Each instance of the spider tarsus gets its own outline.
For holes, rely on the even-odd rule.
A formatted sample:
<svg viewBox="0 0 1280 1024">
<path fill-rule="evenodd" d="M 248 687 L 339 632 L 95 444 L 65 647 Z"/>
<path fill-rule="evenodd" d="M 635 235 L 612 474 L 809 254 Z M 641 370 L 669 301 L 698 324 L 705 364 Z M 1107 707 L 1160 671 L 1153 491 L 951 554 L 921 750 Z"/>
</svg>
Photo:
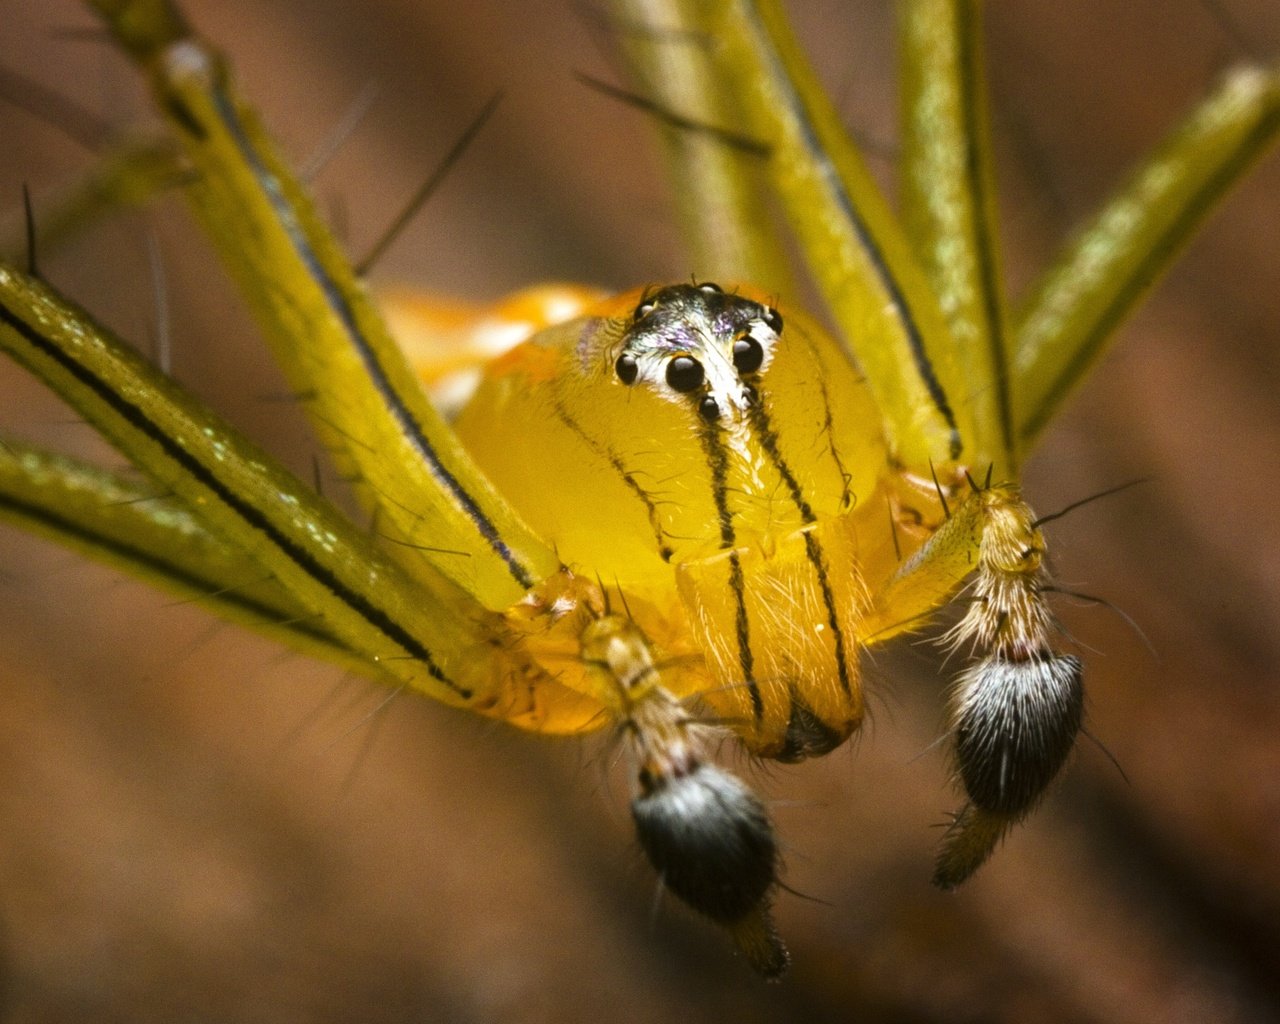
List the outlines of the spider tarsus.
<svg viewBox="0 0 1280 1024">
<path fill-rule="evenodd" d="M 779 981 L 790 966 L 790 954 L 777 932 L 767 906 L 760 906 L 752 913 L 735 924 L 728 927 L 736 946 L 756 973 L 769 982 Z"/>
<path fill-rule="evenodd" d="M 963 883 L 984 864 L 1014 822 L 1011 818 L 966 804 L 951 823 L 936 861 L 932 881 L 935 886 L 946 891 L 954 890 Z"/>
</svg>

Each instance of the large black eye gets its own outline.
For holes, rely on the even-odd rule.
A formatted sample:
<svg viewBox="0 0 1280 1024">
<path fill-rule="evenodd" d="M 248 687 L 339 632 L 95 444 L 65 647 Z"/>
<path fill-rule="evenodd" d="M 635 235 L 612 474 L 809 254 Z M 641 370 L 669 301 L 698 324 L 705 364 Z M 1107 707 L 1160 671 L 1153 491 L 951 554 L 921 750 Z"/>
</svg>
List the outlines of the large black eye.
<svg viewBox="0 0 1280 1024">
<path fill-rule="evenodd" d="M 638 365 L 635 357 L 628 353 L 622 353 L 615 362 L 615 370 L 620 381 L 625 385 L 632 385 L 638 377 Z"/>
<path fill-rule="evenodd" d="M 717 283 L 707 281 L 698 285 L 699 289 L 704 292 L 710 294 L 716 294 L 721 293 L 724 291 Z"/>
<path fill-rule="evenodd" d="M 780 335 L 783 329 L 783 317 L 777 310 L 771 307 L 765 307 L 763 311 L 762 317 L 764 321 L 775 333 Z"/>
<path fill-rule="evenodd" d="M 704 370 L 700 362 L 688 356 L 676 356 L 667 363 L 666 379 L 669 386 L 674 390 L 680 393 L 687 393 L 695 390 L 701 386 L 705 378 Z"/>
<path fill-rule="evenodd" d="M 656 308 L 657 303 L 651 299 L 646 298 L 639 303 L 633 312 L 633 320 L 637 322 L 641 320 Z"/>
<path fill-rule="evenodd" d="M 764 352 L 760 342 L 748 335 L 735 340 L 733 347 L 733 360 L 735 367 L 740 374 L 750 374 L 760 369 L 764 359 Z"/>
</svg>

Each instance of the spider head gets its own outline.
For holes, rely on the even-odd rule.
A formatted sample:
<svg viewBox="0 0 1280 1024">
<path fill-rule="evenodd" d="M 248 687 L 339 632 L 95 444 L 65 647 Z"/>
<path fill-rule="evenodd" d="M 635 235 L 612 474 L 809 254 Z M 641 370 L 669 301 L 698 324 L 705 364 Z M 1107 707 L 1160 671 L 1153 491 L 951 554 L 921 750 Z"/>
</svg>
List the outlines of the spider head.
<svg viewBox="0 0 1280 1024">
<path fill-rule="evenodd" d="M 756 385 L 768 368 L 780 340 L 783 321 L 776 308 L 729 292 L 710 282 L 695 285 L 672 285 L 644 295 L 632 314 L 614 363 L 615 377 L 625 386 L 645 386 L 672 403 L 691 405 L 704 420 L 740 419 L 756 398 Z"/>
</svg>

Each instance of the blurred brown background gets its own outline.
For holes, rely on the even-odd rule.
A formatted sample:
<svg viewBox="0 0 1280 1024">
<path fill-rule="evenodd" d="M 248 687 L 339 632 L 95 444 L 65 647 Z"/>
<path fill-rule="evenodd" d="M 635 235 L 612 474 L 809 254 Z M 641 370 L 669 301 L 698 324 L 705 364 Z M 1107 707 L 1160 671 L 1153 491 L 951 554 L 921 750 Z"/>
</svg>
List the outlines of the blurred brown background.
<svg viewBox="0 0 1280 1024">
<path fill-rule="evenodd" d="M 7 1020 L 438 1021 L 1254 1021 L 1280 1019 L 1280 355 L 1280 162 L 1271 158 L 1249 179 L 1146 307 L 1028 468 L 1028 494 L 1042 512 L 1137 476 L 1152 482 L 1054 523 L 1051 539 L 1062 582 L 1109 599 L 1142 626 L 1155 654 L 1111 611 L 1063 602 L 1062 614 L 1088 663 L 1089 727 L 1129 777 L 1087 739 L 1043 809 L 959 895 L 928 886 L 937 825 L 955 802 L 935 740 L 942 720 L 937 652 L 927 642 L 876 655 L 868 670 L 874 718 L 859 743 L 816 764 L 748 773 L 771 800 L 786 844 L 787 884 L 777 911 L 796 964 L 781 986 L 759 985 L 716 932 L 669 903 L 654 911 L 654 881 L 630 840 L 625 781 L 610 777 L 605 743 L 539 740 L 405 697 L 371 720 L 384 696 L 9 529 L 0 530 L 0 1012 Z M 569 2 L 443 4 L 228 1 L 188 4 L 197 23 L 231 48 L 247 89 L 298 160 L 315 151 L 369 82 L 378 90 L 368 115 L 319 177 L 316 188 L 357 251 L 364 250 L 485 99 L 502 88 L 502 109 L 450 181 L 375 274 L 480 298 L 556 276 L 618 286 L 686 276 L 641 118 L 574 83 L 572 69 L 611 75 Z M 1011 275 L 1019 281 L 1233 58 L 1280 55 L 1280 14 L 1263 2 L 1225 1 L 1243 39 L 1232 39 L 1198 2 L 993 4 L 988 24 Z M 147 237 L 157 238 L 171 294 L 174 371 L 307 474 L 312 449 L 291 408 L 264 399 L 280 388 L 226 285 L 171 199 L 153 214 L 124 216 L 44 263 L 47 276 L 135 339 L 155 333 Z M 3 7 L 0 59 L 122 126 L 146 116 L 136 81 L 74 3 L 12 0 Z M 891 22 L 882 4 L 809 0 L 795 12 L 852 126 L 886 152 L 894 147 Z M 15 212 L 26 181 L 40 204 L 91 162 L 57 132 L 0 102 L 0 207 Z M 86 430 L 13 368 L 0 366 L 0 426 L 71 450 L 102 454 Z"/>
</svg>

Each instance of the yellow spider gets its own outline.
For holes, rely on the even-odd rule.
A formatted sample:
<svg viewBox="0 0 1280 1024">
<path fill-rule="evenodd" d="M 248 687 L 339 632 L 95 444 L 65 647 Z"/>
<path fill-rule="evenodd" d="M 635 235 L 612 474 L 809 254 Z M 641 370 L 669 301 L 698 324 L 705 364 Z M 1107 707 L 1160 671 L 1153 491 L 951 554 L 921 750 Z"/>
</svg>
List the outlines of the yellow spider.
<svg viewBox="0 0 1280 1024">
<path fill-rule="evenodd" d="M 670 890 L 726 928 L 762 975 L 781 974 L 787 957 L 769 918 L 779 853 L 763 803 L 708 757 L 719 737 L 732 734 L 757 755 L 791 761 L 831 751 L 856 729 L 863 716 L 859 653 L 911 628 L 964 587 L 968 603 L 949 640 L 968 663 L 952 695 L 950 728 L 965 804 L 945 840 L 934 879 L 947 888 L 965 879 L 1036 802 L 1067 756 L 1082 720 L 1082 665 L 1055 637 L 1039 522 L 1016 487 L 1020 462 L 1101 344 L 1198 217 L 1272 136 L 1276 82 L 1255 69 L 1231 77 L 1065 255 L 1017 316 L 1008 312 L 998 283 L 974 12 L 964 5 L 915 3 L 906 18 L 907 130 L 902 224 L 889 211 L 770 6 L 745 6 L 675 31 L 626 32 L 639 94 L 690 123 L 667 130 L 678 180 L 710 179 L 710 201 L 687 213 L 694 244 L 689 279 L 594 303 L 494 360 L 455 423 L 464 451 L 429 406 L 345 263 L 239 100 L 219 58 L 165 6 L 103 3 L 124 45 L 149 72 L 183 153 L 174 164 L 278 347 L 294 388 L 378 521 L 372 538 L 18 267 L 4 270 L 3 343 L 166 489 L 166 496 L 6 443 L 6 493 L 14 519 L 201 598 L 219 611 L 380 679 L 539 732 L 620 728 L 632 747 L 638 784 L 632 810 L 641 844 Z M 836 333 L 797 310 L 787 249 L 760 233 L 776 214 L 765 193 L 788 219 Z M 659 11 L 619 11 L 618 24 L 670 27 Z M 448 359 L 434 349 L 419 356 L 433 368 Z"/>
</svg>

